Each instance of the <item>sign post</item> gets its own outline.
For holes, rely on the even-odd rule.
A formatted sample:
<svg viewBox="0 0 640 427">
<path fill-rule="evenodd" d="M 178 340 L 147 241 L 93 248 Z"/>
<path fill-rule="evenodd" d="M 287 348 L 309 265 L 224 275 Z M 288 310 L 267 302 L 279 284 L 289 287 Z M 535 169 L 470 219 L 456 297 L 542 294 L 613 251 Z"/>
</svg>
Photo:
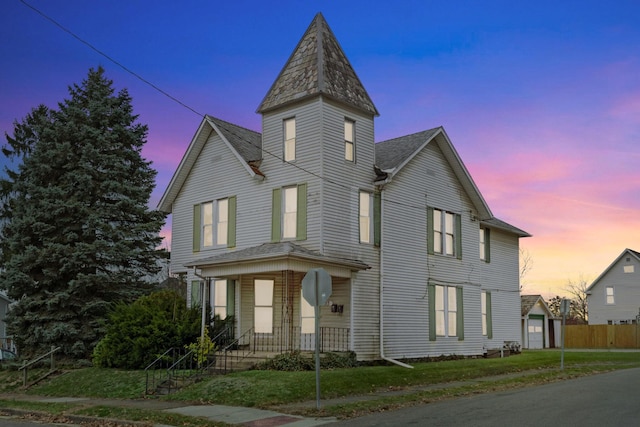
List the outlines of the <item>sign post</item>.
<svg viewBox="0 0 640 427">
<path fill-rule="evenodd" d="M 562 339 L 561 348 L 562 346 L 561 355 L 561 370 L 565 369 L 564 368 L 564 358 L 565 340 L 566 318 L 567 314 L 569 314 L 570 310 L 570 306 L 571 300 L 564 298 L 561 302 L 560 310 L 562 315 L 562 328 L 561 337 L 562 335 L 561 341 Z"/>
<path fill-rule="evenodd" d="M 320 409 L 320 337 L 319 330 L 320 310 L 319 306 L 325 304 L 332 292 L 331 276 L 322 268 L 318 268 L 309 270 L 303 279 L 301 284 L 303 297 L 310 305 L 314 306 L 315 322 L 315 353 L 316 375 L 316 383 L 317 409 Z"/>
</svg>

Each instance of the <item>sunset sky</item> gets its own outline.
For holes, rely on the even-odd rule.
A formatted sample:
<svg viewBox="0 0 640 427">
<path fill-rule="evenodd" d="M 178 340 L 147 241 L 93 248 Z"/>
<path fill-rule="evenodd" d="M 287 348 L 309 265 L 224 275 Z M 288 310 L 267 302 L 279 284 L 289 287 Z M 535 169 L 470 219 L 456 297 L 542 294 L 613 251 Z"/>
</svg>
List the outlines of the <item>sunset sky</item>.
<svg viewBox="0 0 640 427">
<path fill-rule="evenodd" d="M 103 66 L 117 89 L 128 88 L 140 121 L 150 127 L 144 155 L 158 171 L 158 182 L 150 204 L 155 207 L 205 113 L 260 131 L 260 116 L 254 112 L 316 13 L 322 12 L 381 115 L 376 120 L 376 142 L 443 125 L 495 216 L 534 235 L 520 241 L 533 263 L 524 280 L 524 293 L 541 293 L 546 297 L 561 294 L 568 280 L 594 280 L 625 248 L 640 249 L 640 1 L 546 1 L 526 2 L 502 1 L 321 1 L 317 0 L 253 1 L 169 1 L 3 0 L 0 9 L 0 133 L 12 133 L 14 120 L 20 120 L 40 103 L 53 107 L 68 96 L 67 86 L 83 81 L 90 67 Z"/>
</svg>

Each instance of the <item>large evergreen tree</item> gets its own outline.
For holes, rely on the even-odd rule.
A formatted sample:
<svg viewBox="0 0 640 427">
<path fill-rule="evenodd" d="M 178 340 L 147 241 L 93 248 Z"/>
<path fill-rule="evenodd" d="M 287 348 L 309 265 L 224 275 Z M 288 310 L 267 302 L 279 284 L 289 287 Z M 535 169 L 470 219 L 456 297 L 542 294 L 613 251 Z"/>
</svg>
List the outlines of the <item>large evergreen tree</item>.
<svg viewBox="0 0 640 427">
<path fill-rule="evenodd" d="M 147 204 L 154 186 L 156 173 L 141 155 L 148 127 L 137 122 L 128 92 L 124 90 L 116 93 L 102 68 L 90 70 L 86 80 L 69 88 L 70 97 L 59 104 L 57 111 L 38 106 L 20 123 L 15 124 L 13 137 L 9 136 L 2 153 L 14 164 L 0 183 L 0 229 L 3 272 L 0 277 L 0 285 L 16 303 L 8 315 L 9 329 L 23 352 L 32 353 L 60 345 L 65 354 L 74 358 L 88 358 L 94 346 L 104 334 L 103 322 L 111 305 L 121 302 L 131 302 L 149 289 L 145 279 L 159 270 L 157 259 L 164 254 L 156 249 L 160 243 L 159 231 L 164 221 L 164 214 L 149 209 Z"/>
</svg>

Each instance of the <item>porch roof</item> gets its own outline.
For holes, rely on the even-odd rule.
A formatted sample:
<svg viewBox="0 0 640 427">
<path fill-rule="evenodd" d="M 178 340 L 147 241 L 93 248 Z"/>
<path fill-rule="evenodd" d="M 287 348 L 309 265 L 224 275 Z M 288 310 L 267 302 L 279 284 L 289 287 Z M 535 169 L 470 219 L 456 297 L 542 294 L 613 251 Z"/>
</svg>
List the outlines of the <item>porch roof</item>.
<svg viewBox="0 0 640 427">
<path fill-rule="evenodd" d="M 201 274 L 206 277 L 225 277 L 243 274 L 252 274 L 286 270 L 301 272 L 306 272 L 311 269 L 321 267 L 326 269 L 331 276 L 350 278 L 352 272 L 369 269 L 369 265 L 359 260 L 348 259 L 323 255 L 318 252 L 310 250 L 292 242 L 281 242 L 277 243 L 267 243 L 257 246 L 204 258 L 185 264 L 186 267 L 194 267 L 201 270 Z"/>
</svg>

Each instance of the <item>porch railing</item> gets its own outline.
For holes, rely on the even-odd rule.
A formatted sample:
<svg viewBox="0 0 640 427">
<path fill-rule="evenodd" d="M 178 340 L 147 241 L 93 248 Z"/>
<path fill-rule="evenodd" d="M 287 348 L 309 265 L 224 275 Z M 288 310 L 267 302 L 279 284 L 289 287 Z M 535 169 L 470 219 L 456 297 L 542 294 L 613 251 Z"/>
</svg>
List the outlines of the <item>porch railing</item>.
<svg viewBox="0 0 640 427">
<path fill-rule="evenodd" d="M 220 349 L 216 354 L 216 369 L 221 372 L 229 372 L 234 365 L 243 360 L 251 357 L 258 353 L 283 353 L 291 351 L 311 351 L 315 349 L 315 334 L 301 334 L 301 327 L 279 327 L 273 329 L 272 333 L 260 333 L 251 328 L 246 331 L 238 338 L 231 342 L 225 347 Z M 340 352 L 349 351 L 349 328 L 320 327 L 320 352 Z"/>
<path fill-rule="evenodd" d="M 314 333 L 302 333 L 301 327 L 274 328 L 272 333 L 255 333 L 252 340 L 252 346 L 255 351 L 272 352 L 282 352 L 299 350 L 303 351 L 308 350 L 314 350 L 316 341 Z M 340 352 L 349 350 L 349 340 L 350 334 L 348 328 L 323 327 L 319 328 L 320 338 L 320 352 Z"/>
</svg>

